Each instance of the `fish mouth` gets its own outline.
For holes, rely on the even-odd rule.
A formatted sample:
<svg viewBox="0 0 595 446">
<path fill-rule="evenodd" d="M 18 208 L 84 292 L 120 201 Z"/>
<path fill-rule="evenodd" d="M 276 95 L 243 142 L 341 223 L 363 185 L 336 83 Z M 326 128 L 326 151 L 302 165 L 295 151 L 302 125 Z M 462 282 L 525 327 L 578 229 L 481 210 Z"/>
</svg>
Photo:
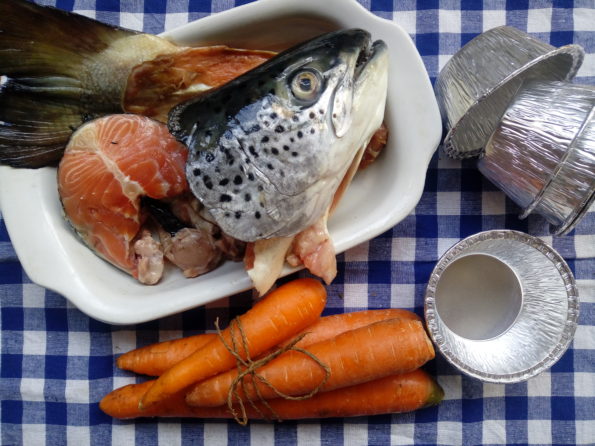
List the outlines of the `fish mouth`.
<svg viewBox="0 0 595 446">
<path fill-rule="evenodd" d="M 372 42 L 370 37 L 363 42 L 364 44 L 360 50 L 355 63 L 354 76 L 354 80 L 358 80 L 366 70 L 370 66 L 380 57 L 385 54 L 387 50 L 387 46 L 385 42 L 381 40 L 377 40 Z"/>
<path fill-rule="evenodd" d="M 317 37 L 306 43 L 301 46 L 298 53 L 305 57 L 311 51 L 325 51 L 336 52 L 340 60 L 348 65 L 351 79 L 357 80 L 366 70 L 371 65 L 379 58 L 387 53 L 387 46 L 385 42 L 381 40 L 377 40 L 373 41 L 371 35 L 368 31 L 358 28 L 350 28 L 336 31 Z M 289 53 L 296 50 L 289 49 Z"/>
</svg>

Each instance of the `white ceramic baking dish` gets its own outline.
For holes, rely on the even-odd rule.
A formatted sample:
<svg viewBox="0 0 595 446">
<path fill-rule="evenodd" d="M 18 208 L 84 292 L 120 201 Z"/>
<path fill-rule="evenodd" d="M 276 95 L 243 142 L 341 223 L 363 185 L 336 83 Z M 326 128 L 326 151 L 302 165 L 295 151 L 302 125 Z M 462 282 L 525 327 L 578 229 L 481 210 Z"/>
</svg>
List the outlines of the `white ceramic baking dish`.
<svg viewBox="0 0 595 446">
<path fill-rule="evenodd" d="M 163 36 L 185 45 L 225 44 L 237 47 L 279 50 L 318 34 L 334 29 L 358 27 L 370 31 L 374 39 L 383 39 L 388 45 L 390 56 L 390 79 L 386 119 L 390 132 L 388 146 L 374 165 L 357 175 L 328 226 L 339 253 L 378 235 L 393 227 L 414 209 L 422 193 L 428 164 L 439 143 L 441 135 L 441 119 L 432 88 L 422 60 L 409 36 L 397 24 L 377 17 L 353 0 L 261 0 L 187 24 L 167 32 Z M 99 258 L 81 243 L 63 219 L 56 186 L 56 171 L 52 168 L 31 170 L 0 167 L 0 201 L 2 212 L 11 240 L 24 269 L 33 282 L 62 294 L 83 312 L 96 319 L 113 324 L 126 324 L 143 322 L 186 310 L 251 288 L 251 283 L 241 263 L 227 263 L 210 273 L 195 279 L 186 279 L 177 271 L 167 270 L 163 281 L 155 286 L 142 285 Z"/>
</svg>

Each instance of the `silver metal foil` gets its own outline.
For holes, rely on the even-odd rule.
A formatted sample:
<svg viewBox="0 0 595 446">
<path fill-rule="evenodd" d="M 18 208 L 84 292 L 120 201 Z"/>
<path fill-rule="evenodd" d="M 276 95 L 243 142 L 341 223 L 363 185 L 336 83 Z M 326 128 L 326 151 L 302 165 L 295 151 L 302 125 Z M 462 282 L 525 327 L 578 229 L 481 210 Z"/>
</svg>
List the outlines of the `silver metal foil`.
<svg viewBox="0 0 595 446">
<path fill-rule="evenodd" d="M 542 42 L 515 28 L 504 26 L 486 31 L 469 42 L 450 59 L 441 71 L 435 85 L 435 91 L 441 111 L 444 125 L 448 132 L 444 142 L 444 150 L 451 157 L 459 159 L 480 155 L 486 142 L 498 123 L 504 112 L 524 81 L 534 79 L 546 81 L 551 80 L 572 80 L 581 65 L 584 57 L 584 50 L 579 45 L 569 45 L 557 48 Z"/>
<path fill-rule="evenodd" d="M 526 84 L 511 103 L 486 145 L 484 154 L 478 162 L 478 167 L 482 174 L 501 189 L 524 210 L 520 218 L 524 218 L 533 212 L 543 215 L 552 224 L 552 232 L 556 234 L 567 233 L 577 223 L 584 208 L 591 202 L 595 187 L 595 87 L 573 84 L 566 82 L 540 82 L 534 81 Z"/>
<path fill-rule="evenodd" d="M 551 367 L 565 352 L 573 338 L 576 329 L 579 311 L 578 293 L 572 273 L 561 256 L 541 240 L 520 232 L 507 230 L 495 230 L 476 234 L 456 244 L 445 253 L 433 270 L 425 293 L 425 317 L 429 333 L 438 350 L 452 364 L 465 374 L 487 382 L 508 383 L 524 381 Z M 486 332 L 487 336 L 468 336 L 466 326 L 481 327 L 501 324 L 499 332 Z M 508 278 L 501 279 L 495 268 L 482 269 L 481 257 L 490 259 L 502 268 L 510 271 Z M 493 304 L 501 296 L 511 308 L 512 314 L 508 314 Z M 458 303 L 448 299 L 449 293 L 458 293 L 461 289 L 466 296 Z M 520 293 L 516 301 L 509 295 L 498 296 L 498 292 L 513 294 L 516 289 Z M 469 259 L 464 269 L 453 269 L 457 263 Z M 518 288 L 500 283 L 507 280 L 518 281 Z M 499 321 L 494 313 L 498 314 L 500 319 L 506 317 L 506 321 Z M 448 306 L 459 306 L 458 312 Z M 481 288 L 473 289 L 479 284 Z"/>
<path fill-rule="evenodd" d="M 581 129 L 569 148 L 564 159 L 553 173 L 549 182 L 540 198 L 536 202 L 532 211 L 543 215 L 548 221 L 552 223 L 551 230 L 554 234 L 563 235 L 573 229 L 595 198 L 595 88 L 593 88 L 593 106 Z M 523 215 L 527 215 L 532 210 L 528 209 Z"/>
</svg>

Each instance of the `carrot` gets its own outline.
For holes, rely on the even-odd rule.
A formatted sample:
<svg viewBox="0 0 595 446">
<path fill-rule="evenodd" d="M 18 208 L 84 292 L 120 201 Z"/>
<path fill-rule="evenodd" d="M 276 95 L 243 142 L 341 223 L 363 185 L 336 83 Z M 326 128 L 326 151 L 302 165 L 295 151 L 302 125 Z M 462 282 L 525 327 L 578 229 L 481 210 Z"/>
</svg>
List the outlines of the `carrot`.
<svg viewBox="0 0 595 446">
<path fill-rule="evenodd" d="M 420 368 L 409 373 L 393 375 L 346 388 L 320 393 L 309 399 L 298 401 L 285 400 L 279 398 L 268 402 L 271 408 L 280 419 L 294 419 L 340 417 L 345 417 L 407 412 L 438 404 L 442 400 L 444 392 L 437 382 Z M 250 411 L 249 418 L 261 418 L 257 411 Z M 266 409 L 261 408 L 261 412 L 266 413 Z"/>
<path fill-rule="evenodd" d="M 392 375 L 365 383 L 327 392 L 321 392 L 306 400 L 295 401 L 280 399 L 269 400 L 268 403 L 279 418 L 285 420 L 310 418 L 343 417 L 406 412 L 438 404 L 442 400 L 444 393 L 438 383 L 423 370 L 419 369 L 408 373 Z M 138 407 L 141 397 L 151 385 L 150 381 L 139 384 L 131 384 L 118 389 L 105 396 L 101 401 L 99 407 L 108 415 L 122 419 L 159 416 L 166 417 L 231 418 L 227 405 L 211 408 L 187 406 L 183 392 L 178 393 L 167 399 L 163 403 L 145 411 L 140 411 Z M 252 419 L 261 419 L 263 415 L 246 405 L 247 416 Z M 259 403 L 262 413 L 275 417 Z"/>
<path fill-rule="evenodd" d="M 179 392 L 170 396 L 160 403 L 149 408 L 141 411 L 139 407 L 141 399 L 154 383 L 154 379 L 142 383 L 126 385 L 114 390 L 102 398 L 99 404 L 100 409 L 105 413 L 110 416 L 121 419 L 127 419 L 141 417 L 166 416 L 192 416 L 192 412 L 185 403 L 183 392 Z"/>
<path fill-rule="evenodd" d="M 315 390 L 326 391 L 361 383 L 392 374 L 412 371 L 434 357 L 434 350 L 421 322 L 401 319 L 390 319 L 346 332 L 332 339 L 314 344 L 304 349 L 328 367 L 330 374 L 325 382 L 325 370 L 308 355 L 294 350 L 289 350 L 258 369 L 257 373 L 266 383 L 258 379 L 252 380 L 250 375 L 245 376 L 242 384 L 235 389 L 241 398 L 253 400 L 258 398 L 271 399 L 277 397 L 279 392 L 293 396 L 305 395 Z M 229 392 L 238 373 L 238 369 L 234 369 L 193 385 L 185 398 L 189 405 L 196 406 L 214 407 L 226 404 Z M 243 389 L 248 393 L 243 395 Z"/>
<path fill-rule="evenodd" d="M 322 284 L 315 279 L 303 278 L 289 282 L 272 291 L 238 319 L 247 341 L 245 349 L 237 326 L 232 332 L 231 326 L 221 332 L 222 339 L 229 345 L 236 345 L 237 354 L 244 359 L 248 356 L 255 357 L 272 347 L 289 338 L 315 322 L 319 317 L 326 303 L 326 291 Z M 148 409 L 190 385 L 229 369 L 236 364 L 236 359 L 218 336 L 206 345 L 168 370 L 156 380 L 140 401 L 141 410 Z"/>
<path fill-rule="evenodd" d="M 215 337 L 215 334 L 199 334 L 173 340 L 161 342 L 130 351 L 120 356 L 117 360 L 117 366 L 122 369 L 152 376 L 159 376 L 179 362 L 203 346 Z M 322 317 L 316 322 L 302 331 L 304 337 L 295 345 L 303 348 L 318 342 L 332 338 L 344 332 L 382 320 L 394 318 L 400 318 L 414 320 L 420 320 L 419 316 L 412 312 L 400 309 L 381 309 L 377 310 L 368 310 L 345 313 Z M 292 340 L 286 340 L 281 346 L 288 344 Z"/>
<path fill-rule="evenodd" d="M 401 309 L 381 309 L 377 310 L 367 310 L 345 313 L 322 317 L 315 323 L 296 336 L 305 335 L 296 345 L 296 347 L 304 348 L 318 342 L 329 340 L 345 332 L 362 327 L 384 320 L 397 318 L 411 320 L 421 320 L 415 313 Z M 289 339 L 281 344 L 282 346 L 288 344 L 293 340 Z"/>
<path fill-rule="evenodd" d="M 215 333 L 204 333 L 172 340 L 156 343 L 127 352 L 117 358 L 116 362 L 117 366 L 121 369 L 151 376 L 159 376 L 178 362 L 187 357 L 217 337 Z"/>
</svg>

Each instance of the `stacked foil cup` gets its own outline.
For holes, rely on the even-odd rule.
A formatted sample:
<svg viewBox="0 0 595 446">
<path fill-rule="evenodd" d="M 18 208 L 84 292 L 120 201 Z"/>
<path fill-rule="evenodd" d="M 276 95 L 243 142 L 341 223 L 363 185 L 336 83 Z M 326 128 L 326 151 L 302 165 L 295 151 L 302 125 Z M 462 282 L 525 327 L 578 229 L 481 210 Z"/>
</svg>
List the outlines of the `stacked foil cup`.
<svg viewBox="0 0 595 446">
<path fill-rule="evenodd" d="M 478 162 L 478 169 L 520 206 L 524 209 L 521 219 L 533 212 L 543 215 L 551 224 L 551 233 L 564 234 L 570 231 L 590 206 L 595 196 L 595 87 L 583 86 L 561 82 L 534 82 L 527 85 L 516 97 L 487 143 L 483 157 Z"/>
<path fill-rule="evenodd" d="M 532 213 L 541 214 L 551 225 L 551 232 L 560 236 L 570 231 L 589 208 L 595 198 L 595 88 L 570 83 L 583 61 L 584 53 L 579 45 L 569 45 L 557 48 L 535 39 L 520 30 L 504 26 L 487 31 L 471 41 L 449 60 L 437 79 L 435 90 L 447 133 L 444 143 L 444 149 L 448 156 L 458 159 L 480 156 L 478 167 L 483 175 L 499 187 L 523 209 L 521 219 Z"/>
</svg>

